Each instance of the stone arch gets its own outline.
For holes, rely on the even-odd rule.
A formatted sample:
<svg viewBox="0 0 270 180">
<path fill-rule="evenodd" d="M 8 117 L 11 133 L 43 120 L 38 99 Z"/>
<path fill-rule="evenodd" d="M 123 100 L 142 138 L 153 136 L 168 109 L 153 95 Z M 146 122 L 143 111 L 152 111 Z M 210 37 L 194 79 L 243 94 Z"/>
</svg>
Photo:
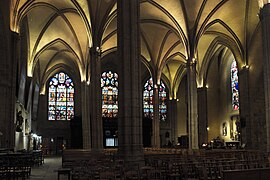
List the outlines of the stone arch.
<svg viewBox="0 0 270 180">
<path fill-rule="evenodd" d="M 201 86 L 205 86 L 206 85 L 205 83 L 207 76 L 208 69 L 210 64 L 213 59 L 213 57 L 216 53 L 220 51 L 224 48 L 228 48 L 232 53 L 240 68 L 244 64 L 242 55 L 241 51 L 237 46 L 237 45 L 231 38 L 227 37 L 227 38 L 222 37 L 218 37 L 214 39 L 210 45 L 203 59 L 202 65 L 198 73 L 198 76 L 197 81 L 200 82 Z"/>
</svg>

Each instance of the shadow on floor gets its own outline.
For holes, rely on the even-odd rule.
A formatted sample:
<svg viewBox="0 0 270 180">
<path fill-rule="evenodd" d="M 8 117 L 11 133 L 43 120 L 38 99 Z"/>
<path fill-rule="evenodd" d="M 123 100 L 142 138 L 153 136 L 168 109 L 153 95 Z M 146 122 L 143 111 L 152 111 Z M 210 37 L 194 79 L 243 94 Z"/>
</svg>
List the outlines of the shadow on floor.
<svg viewBox="0 0 270 180">
<path fill-rule="evenodd" d="M 31 175 L 29 179 L 32 180 L 57 180 L 57 174 L 56 170 L 62 167 L 62 157 L 60 156 L 49 156 L 44 158 L 44 164 L 40 166 L 36 166 L 32 167 Z M 61 180 L 65 180 L 69 178 L 68 177 L 63 175 L 61 176 Z"/>
</svg>

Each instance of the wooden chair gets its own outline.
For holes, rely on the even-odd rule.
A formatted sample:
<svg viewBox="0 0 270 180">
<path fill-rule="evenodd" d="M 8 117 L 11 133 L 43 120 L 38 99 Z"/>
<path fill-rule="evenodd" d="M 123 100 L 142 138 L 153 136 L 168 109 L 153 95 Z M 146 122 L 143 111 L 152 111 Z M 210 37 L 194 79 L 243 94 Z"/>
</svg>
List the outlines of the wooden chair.
<svg viewBox="0 0 270 180">
<path fill-rule="evenodd" d="M 135 180 L 140 179 L 140 175 L 138 171 L 139 170 L 127 170 L 125 171 L 124 172 L 124 179 L 127 180 Z"/>
</svg>

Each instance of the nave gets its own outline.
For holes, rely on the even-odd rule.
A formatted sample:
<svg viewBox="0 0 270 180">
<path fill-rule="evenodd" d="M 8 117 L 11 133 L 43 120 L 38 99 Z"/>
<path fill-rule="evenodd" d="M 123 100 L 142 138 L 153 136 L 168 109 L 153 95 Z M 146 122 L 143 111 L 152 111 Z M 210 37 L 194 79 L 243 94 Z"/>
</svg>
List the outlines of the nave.
<svg viewBox="0 0 270 180">
<path fill-rule="evenodd" d="M 0 148 L 12 150 L 2 162 L 2 179 L 25 178 L 55 179 L 59 173 L 70 173 L 73 179 L 153 179 L 221 179 L 246 178 L 253 179 L 268 178 L 270 143 L 270 20 L 270 0 L 247 0 L 243 1 L 227 0 L 220 1 L 206 0 L 170 0 L 170 4 L 164 0 L 73 0 L 69 1 L 43 0 L 0 0 L 0 84 L 1 90 L 0 107 Z M 16 155 L 19 151 L 31 152 L 33 150 L 44 151 L 44 155 L 50 157 L 55 154 L 63 154 L 63 166 L 44 164 L 37 166 L 28 163 L 27 154 L 18 159 Z M 202 145 L 220 142 L 225 146 L 216 143 L 218 149 L 233 146 L 247 149 L 235 150 L 204 150 Z M 190 149 L 161 148 L 175 146 Z M 119 148 L 111 151 L 105 148 Z"/>
<path fill-rule="evenodd" d="M 44 164 L 40 166 L 35 166 L 32 168 L 32 172 L 30 177 L 28 178 L 31 180 L 52 180 L 57 179 L 57 172 L 56 170 L 60 168 L 62 164 L 62 160 L 61 156 L 48 156 L 44 158 Z M 66 176 L 61 176 L 61 180 L 68 179 L 68 177 Z"/>
</svg>

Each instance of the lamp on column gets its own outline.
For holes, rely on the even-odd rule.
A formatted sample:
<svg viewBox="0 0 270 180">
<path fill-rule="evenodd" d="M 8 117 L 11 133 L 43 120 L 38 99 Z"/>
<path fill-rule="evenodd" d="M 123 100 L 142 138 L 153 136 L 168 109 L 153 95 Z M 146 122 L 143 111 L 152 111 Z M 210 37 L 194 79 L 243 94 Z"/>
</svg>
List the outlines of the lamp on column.
<svg viewBox="0 0 270 180">
<path fill-rule="evenodd" d="M 90 49 L 90 53 L 96 55 L 101 56 L 102 51 L 100 47 L 98 46 L 94 47 L 91 47 Z"/>
<path fill-rule="evenodd" d="M 196 62 L 196 58 L 192 58 L 191 64 L 196 64 L 197 60 Z"/>
<path fill-rule="evenodd" d="M 248 70 L 249 70 L 250 66 L 249 68 L 249 65 L 245 64 L 247 65 L 245 65 L 241 68 Z"/>
<path fill-rule="evenodd" d="M 97 46 L 96 48 L 96 52 L 98 56 L 101 56 L 101 52 L 102 52 L 101 48 Z"/>
<path fill-rule="evenodd" d="M 197 62 L 196 58 L 193 57 L 189 62 L 188 60 L 188 65 L 191 66 L 198 64 L 197 63 Z"/>
</svg>

